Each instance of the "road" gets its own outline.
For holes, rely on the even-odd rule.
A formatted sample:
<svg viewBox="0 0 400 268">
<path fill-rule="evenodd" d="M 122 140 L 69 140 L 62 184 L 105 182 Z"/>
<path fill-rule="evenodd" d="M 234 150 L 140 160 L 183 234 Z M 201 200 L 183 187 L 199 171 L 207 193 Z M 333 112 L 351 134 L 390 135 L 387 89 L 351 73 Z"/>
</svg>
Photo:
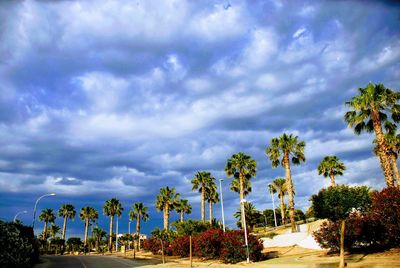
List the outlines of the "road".
<svg viewBox="0 0 400 268">
<path fill-rule="evenodd" d="M 82 268 L 118 268 L 137 267 L 141 266 L 139 262 L 134 261 L 116 257 L 112 256 L 88 256 L 81 255 L 77 256 L 40 256 L 41 263 L 35 265 L 34 268 Z"/>
</svg>

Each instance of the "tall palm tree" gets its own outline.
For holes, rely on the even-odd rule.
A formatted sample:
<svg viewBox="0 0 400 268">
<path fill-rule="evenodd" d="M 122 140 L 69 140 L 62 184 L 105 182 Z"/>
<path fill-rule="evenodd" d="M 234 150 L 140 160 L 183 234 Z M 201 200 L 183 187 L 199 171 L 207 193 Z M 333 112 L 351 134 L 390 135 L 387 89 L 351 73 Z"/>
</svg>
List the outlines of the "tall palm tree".
<svg viewBox="0 0 400 268">
<path fill-rule="evenodd" d="M 98 220 L 98 212 L 95 208 L 87 206 L 85 207 L 83 207 L 80 212 L 80 219 L 85 221 L 85 227 L 84 242 L 84 246 L 87 246 L 88 233 L 88 229 L 90 222 L 94 222 L 97 218 Z"/>
<path fill-rule="evenodd" d="M 212 205 L 218 202 L 219 202 L 219 195 L 217 191 L 217 186 L 213 180 L 212 183 L 211 181 L 206 189 L 205 196 L 205 197 L 207 201 L 209 204 L 209 221 L 211 225 L 212 223 Z"/>
<path fill-rule="evenodd" d="M 230 190 L 232 191 L 240 194 L 240 183 L 239 178 L 234 178 L 231 182 Z M 252 190 L 251 181 L 245 177 L 244 182 L 244 197 L 246 197 Z"/>
<path fill-rule="evenodd" d="M 170 211 L 174 209 L 174 208 L 178 202 L 180 195 L 179 193 L 175 193 L 175 189 L 174 187 L 170 188 L 168 186 L 160 189 L 160 192 L 156 199 L 156 206 L 157 210 L 162 211 L 163 211 L 164 225 L 164 230 L 169 230 L 169 217 Z"/>
<path fill-rule="evenodd" d="M 50 232 L 53 239 L 53 241 L 56 237 L 56 234 L 59 233 L 59 232 L 61 228 L 57 225 L 53 223 L 52 223 L 50 227 Z"/>
<path fill-rule="evenodd" d="M 305 146 L 305 142 L 299 141 L 297 136 L 293 136 L 292 134 L 288 135 L 285 133 L 278 138 L 272 138 L 270 146 L 266 149 L 266 153 L 269 157 L 272 162 L 272 167 L 275 168 L 281 164 L 285 169 L 285 177 L 286 181 L 289 200 L 289 214 L 291 225 L 292 232 L 296 232 L 295 216 L 294 201 L 294 188 L 291 176 L 290 163 L 290 158 L 291 156 L 291 161 L 294 165 L 298 165 L 306 160 L 304 153 Z"/>
<path fill-rule="evenodd" d="M 397 185 L 400 189 L 400 176 L 399 169 L 397 163 L 397 159 L 399 155 L 400 151 L 400 134 L 395 135 L 397 134 L 389 132 L 385 134 L 385 139 L 387 143 L 389 148 L 389 152 L 388 152 L 391 162 L 393 169 L 394 174 L 397 182 Z"/>
<path fill-rule="evenodd" d="M 249 156 L 241 152 L 233 155 L 228 159 L 224 170 L 225 170 L 227 176 L 237 178 L 239 179 L 239 185 L 240 203 L 244 199 L 245 195 L 245 179 L 250 181 L 251 177 L 256 176 L 256 165 L 257 167 L 256 161 Z M 241 215 L 242 230 L 244 227 L 244 221 L 243 219 L 244 215 Z"/>
<path fill-rule="evenodd" d="M 131 221 L 132 220 L 136 219 L 136 233 L 139 237 L 140 233 L 140 229 L 141 225 L 140 224 L 142 219 L 145 222 L 147 222 L 149 218 L 148 209 L 148 207 L 144 206 L 144 204 L 140 202 L 136 202 L 132 207 L 132 209 L 129 213 L 129 217 Z M 138 248 L 140 249 L 140 238 Z"/>
<path fill-rule="evenodd" d="M 111 199 L 106 201 L 103 207 L 103 211 L 104 215 L 109 216 L 110 218 L 109 241 L 109 252 L 112 252 L 112 243 L 113 229 L 113 225 L 114 217 L 116 214 L 118 218 L 122 213 L 123 209 L 121 202 L 118 199 L 114 198 Z"/>
<path fill-rule="evenodd" d="M 68 218 L 72 220 L 74 220 L 76 213 L 76 212 L 73 205 L 71 204 L 62 204 L 58 212 L 59 217 L 63 217 L 63 224 L 62 235 L 62 239 L 65 240 L 67 224 L 67 220 Z"/>
<path fill-rule="evenodd" d="M 99 252 L 100 247 L 99 247 L 101 242 L 103 238 L 104 237 L 106 236 L 106 232 L 105 231 L 101 229 L 96 226 L 92 231 L 92 237 L 94 238 L 96 246 L 96 251 Z"/>
<path fill-rule="evenodd" d="M 329 176 L 331 181 L 331 186 L 336 186 L 335 180 L 335 176 L 342 175 L 346 168 L 343 162 L 340 162 L 338 157 L 334 156 L 326 156 L 321 162 L 318 167 L 318 171 L 319 175 L 323 174 L 324 178 Z"/>
<path fill-rule="evenodd" d="M 180 199 L 175 208 L 176 212 L 178 212 L 180 215 L 180 222 L 184 222 L 184 214 L 190 214 L 192 209 L 192 207 L 189 203 L 189 201 L 185 199 Z"/>
<path fill-rule="evenodd" d="M 56 216 L 52 209 L 47 208 L 42 210 L 40 216 L 39 214 L 39 219 L 40 221 L 44 221 L 43 237 L 45 241 L 47 238 L 47 224 L 50 223 L 54 223 L 56 218 Z"/>
<path fill-rule="evenodd" d="M 209 172 L 201 171 L 203 172 L 198 172 L 192 180 L 191 182 L 193 185 L 192 190 L 198 190 L 201 194 L 201 217 L 203 224 L 205 221 L 205 192 L 208 185 L 213 179 L 216 180 L 212 176 L 210 172 Z"/>
<path fill-rule="evenodd" d="M 282 222 L 283 225 L 286 224 L 286 217 L 284 200 L 284 196 L 288 193 L 287 188 L 287 184 L 285 179 L 281 178 L 278 178 L 274 180 L 270 185 L 273 189 L 275 193 L 277 191 L 280 202 L 280 206 Z"/>
<path fill-rule="evenodd" d="M 244 208 L 246 219 L 246 224 L 247 228 L 251 230 L 256 225 L 258 220 L 262 215 L 255 207 L 251 202 L 245 202 L 243 206 L 244 206 Z M 241 220 L 241 215 L 242 211 L 241 207 L 234 213 L 234 217 Z"/>
<path fill-rule="evenodd" d="M 345 104 L 350 107 L 350 111 L 346 112 L 344 118 L 350 127 L 354 128 L 354 132 L 358 135 L 364 131 L 369 132 L 375 132 L 378 148 L 377 152 L 387 185 L 390 186 L 394 186 L 393 172 L 389 157 L 388 156 L 388 145 L 384 138 L 384 133 L 382 128 L 382 124 L 388 130 L 392 131 L 395 126 L 390 120 L 387 115 L 387 113 L 391 113 L 392 120 L 397 123 L 400 119 L 400 106 L 398 103 L 400 99 L 400 93 L 387 88 L 382 84 L 374 85 L 376 84 L 369 83 L 366 88 L 359 88 L 358 91 L 360 93 Z"/>
</svg>

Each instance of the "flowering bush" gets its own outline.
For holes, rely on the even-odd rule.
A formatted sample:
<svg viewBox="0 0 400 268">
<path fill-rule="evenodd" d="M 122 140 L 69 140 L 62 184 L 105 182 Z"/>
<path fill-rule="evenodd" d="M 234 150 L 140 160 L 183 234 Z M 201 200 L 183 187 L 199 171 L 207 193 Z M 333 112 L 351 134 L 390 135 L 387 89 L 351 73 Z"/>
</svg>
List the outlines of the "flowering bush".
<svg viewBox="0 0 400 268">
<path fill-rule="evenodd" d="M 219 258 L 220 254 L 221 247 L 221 243 L 223 239 L 224 234 L 222 230 L 220 229 L 210 229 L 194 237 L 194 251 L 196 256 L 202 257 L 208 259 L 215 259 Z"/>
<path fill-rule="evenodd" d="M 227 263 L 236 263 L 241 261 L 246 260 L 247 254 L 245 245 L 244 232 L 242 231 L 227 231 L 224 235 L 221 245 L 222 245 L 220 259 Z M 256 237 L 252 235 L 248 235 L 249 257 L 251 261 L 259 261 L 263 259 L 262 251 L 263 247 L 262 243 Z"/>
<path fill-rule="evenodd" d="M 189 236 L 180 236 L 182 237 L 178 237 L 170 244 L 171 254 L 175 256 L 188 257 L 190 252 L 190 245 Z"/>
</svg>

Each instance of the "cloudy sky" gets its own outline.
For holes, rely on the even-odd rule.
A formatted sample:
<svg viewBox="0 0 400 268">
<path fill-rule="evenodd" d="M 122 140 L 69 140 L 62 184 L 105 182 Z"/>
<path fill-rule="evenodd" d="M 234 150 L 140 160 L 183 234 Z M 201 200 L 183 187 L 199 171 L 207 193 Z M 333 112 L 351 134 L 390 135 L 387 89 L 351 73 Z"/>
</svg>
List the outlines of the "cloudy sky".
<svg viewBox="0 0 400 268">
<path fill-rule="evenodd" d="M 162 213 L 155 211 L 154 202 L 160 187 L 173 187 L 194 206 L 191 218 L 200 219 L 200 194 L 192 191 L 190 182 L 197 170 L 210 171 L 217 178 L 226 178 L 223 170 L 227 159 L 233 154 L 241 151 L 252 156 L 257 162 L 257 176 L 253 181 L 253 192 L 247 197 L 259 209 L 271 208 L 271 202 L 266 190 L 267 184 L 284 173 L 282 168 L 273 169 L 264 152 L 271 139 L 285 132 L 295 134 L 306 143 L 306 163 L 292 169 L 296 193 L 296 208 L 307 210 L 310 196 L 329 184 L 329 180 L 317 175 L 316 167 L 325 155 L 337 155 L 347 166 L 344 176 L 337 178 L 337 183 L 364 184 L 379 190 L 385 184 L 377 160 L 371 152 L 371 135 L 356 136 L 344 123 L 345 102 L 354 96 L 358 87 L 364 87 L 371 81 L 398 90 L 400 78 L 400 6 L 389 1 L 156 1 L 141 0 L 101 1 L 5 1 L 0 3 L 0 214 L 2 220 L 11 220 L 18 211 L 25 210 L 29 213 L 18 216 L 24 223 L 31 224 L 35 199 L 44 193 L 55 192 L 58 196 L 43 198 L 37 209 L 48 208 L 58 209 L 62 203 L 73 203 L 79 212 L 82 206 L 95 206 L 100 212 L 99 226 L 107 230 L 108 220 L 100 210 L 105 200 L 115 197 L 121 200 L 125 209 L 120 222 L 120 230 L 127 233 L 128 223 L 127 211 L 134 202 L 140 201 L 149 206 L 151 222 L 142 225 L 146 234 L 156 226 L 162 227 Z M 232 215 L 239 203 L 238 195 L 229 191 L 230 180 L 225 179 L 223 186 L 227 222 L 233 228 L 235 220 Z M 84 224 L 78 217 L 70 226 L 68 235 L 82 236 Z M 220 204 L 215 206 L 215 217 L 220 218 Z M 37 223 L 38 232 L 42 224 Z"/>
</svg>

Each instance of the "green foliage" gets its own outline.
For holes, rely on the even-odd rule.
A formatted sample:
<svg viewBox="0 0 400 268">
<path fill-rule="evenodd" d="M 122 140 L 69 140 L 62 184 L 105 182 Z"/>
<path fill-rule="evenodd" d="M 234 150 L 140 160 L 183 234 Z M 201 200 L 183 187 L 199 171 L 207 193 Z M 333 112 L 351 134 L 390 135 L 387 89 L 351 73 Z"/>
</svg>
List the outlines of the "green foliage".
<svg viewBox="0 0 400 268">
<path fill-rule="evenodd" d="M 121 216 L 123 209 L 121 202 L 117 199 L 116 198 L 112 198 L 112 199 L 106 201 L 103 207 L 103 211 L 105 215 L 109 216 L 113 216 L 117 215 L 118 217 Z"/>
<path fill-rule="evenodd" d="M 250 202 L 245 202 L 244 205 L 245 216 L 246 221 L 246 225 L 249 230 L 253 229 L 256 225 L 265 223 L 265 219 L 263 215 L 260 211 L 256 210 L 255 206 Z M 241 208 L 238 208 L 237 212 L 233 216 L 238 219 L 237 226 L 241 228 Z"/>
<path fill-rule="evenodd" d="M 280 163 L 284 167 L 284 160 L 285 154 L 290 154 L 292 157 L 292 163 L 296 165 L 300 164 L 301 162 L 305 162 L 305 158 L 304 151 L 306 143 L 302 141 L 298 141 L 298 137 L 291 134 L 289 136 L 285 133 L 278 138 L 272 138 L 270 146 L 266 149 L 266 153 L 271 161 L 273 167 L 278 167 Z"/>
<path fill-rule="evenodd" d="M 143 220 L 145 222 L 149 219 L 148 208 L 149 207 L 143 206 L 145 205 L 141 202 L 136 202 L 132 207 L 132 209 L 129 213 L 129 217 L 131 221 L 132 220 L 138 219 L 139 215 L 142 221 Z"/>
<path fill-rule="evenodd" d="M 19 224 L 13 223 L 7 223 L 0 220 L 0 267 L 28 267 L 32 266 L 37 259 L 37 247 L 33 236 L 33 232 L 32 228 L 23 226 Z"/>
<path fill-rule="evenodd" d="M 194 236 L 207 230 L 211 228 L 211 226 L 208 222 L 206 223 L 201 222 L 203 221 L 197 220 L 187 220 L 189 221 L 181 222 L 175 222 L 171 225 L 176 228 L 177 235 L 179 236 L 186 235 L 190 235 Z"/>
<path fill-rule="evenodd" d="M 80 251 L 83 244 L 80 237 L 70 237 L 67 241 L 67 247 L 68 251 L 74 252 L 79 251 Z"/>
<path fill-rule="evenodd" d="M 168 187 L 161 188 L 159 194 L 156 199 L 156 206 L 157 210 L 162 211 L 165 207 L 167 204 L 169 208 L 169 210 L 175 209 L 174 208 L 178 202 L 180 195 L 181 194 L 177 193 L 174 187 L 170 188 L 167 186 Z"/>
<path fill-rule="evenodd" d="M 220 259 L 227 263 L 235 263 L 246 260 L 246 256 L 247 256 L 244 238 L 244 231 L 228 231 L 224 233 L 222 243 L 221 241 Z M 261 241 L 256 238 L 256 237 L 252 235 L 248 235 L 248 239 L 249 255 L 251 261 L 261 261 L 263 258 L 262 252 L 263 248 Z"/>
<path fill-rule="evenodd" d="M 227 161 L 225 168 L 226 175 L 229 177 L 239 178 L 240 174 L 243 174 L 245 180 L 250 180 L 250 178 L 256 176 L 257 162 L 251 158 L 252 157 L 240 152 L 239 153 L 232 155 Z"/>
<path fill-rule="evenodd" d="M 348 216 L 351 211 L 364 211 L 370 205 L 371 201 L 370 195 L 370 191 L 369 187 L 365 186 L 360 186 L 352 187 L 345 185 L 339 185 L 335 187 L 330 187 L 320 190 L 318 194 L 311 196 L 312 206 L 314 211 L 315 217 L 320 218 L 326 218 L 335 221 L 344 219 Z"/>
</svg>

